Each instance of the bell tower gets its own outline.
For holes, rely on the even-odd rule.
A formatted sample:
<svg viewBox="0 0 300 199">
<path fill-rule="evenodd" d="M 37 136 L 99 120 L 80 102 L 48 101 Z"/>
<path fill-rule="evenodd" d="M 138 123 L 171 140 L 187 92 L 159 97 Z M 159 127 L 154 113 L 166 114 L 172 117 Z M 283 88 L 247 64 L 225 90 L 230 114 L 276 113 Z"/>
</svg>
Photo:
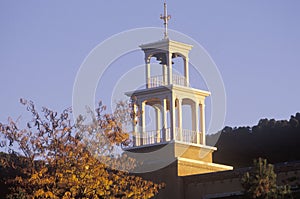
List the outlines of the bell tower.
<svg viewBox="0 0 300 199">
<path fill-rule="evenodd" d="M 157 42 L 146 44 L 140 46 L 145 54 L 145 72 L 146 88 L 132 92 L 127 93 L 135 102 L 136 107 L 134 110 L 139 112 L 141 115 L 134 124 L 134 131 L 138 132 L 134 141 L 134 146 L 139 146 L 149 144 L 160 143 L 172 141 L 177 141 L 205 145 L 205 98 L 211 94 L 207 91 L 200 90 L 190 87 L 189 78 L 189 60 L 188 55 L 193 46 L 172 40 L 167 38 Z M 145 108 L 146 105 L 153 107 L 156 113 L 156 129 L 150 132 L 145 131 L 146 122 L 145 117 L 146 113 Z M 192 121 L 192 125 L 191 129 L 183 129 L 182 124 L 186 118 L 186 116 L 182 114 L 182 105 L 188 105 L 191 107 L 192 113 L 190 117 Z M 181 58 L 183 61 L 183 66 L 184 74 L 180 75 L 173 73 L 173 58 Z M 155 76 L 151 75 L 152 64 L 150 63 L 151 58 L 155 58 L 160 62 L 161 68 L 161 75 Z"/>
<path fill-rule="evenodd" d="M 145 53 L 145 88 L 124 93 L 131 98 L 133 105 L 133 121 L 132 142 L 130 146 L 125 146 L 123 150 L 137 153 L 153 151 L 168 145 L 171 151 L 164 156 L 173 156 L 176 160 L 174 169 L 172 175 L 182 176 L 234 169 L 230 166 L 213 163 L 212 154 L 217 148 L 206 145 L 205 113 L 205 98 L 211 95 L 209 91 L 196 89 L 191 87 L 189 79 L 189 54 L 193 46 L 181 42 L 170 40 L 168 34 L 168 22 L 171 17 L 167 13 L 167 6 L 164 2 L 164 14 L 160 17 L 164 22 L 164 39 L 154 42 L 140 45 L 141 50 Z M 153 129 L 147 129 L 147 111 L 146 106 L 151 107 L 155 113 L 155 124 Z M 181 68 L 182 74 L 178 74 L 174 72 L 173 61 L 176 57 L 182 60 Z M 160 75 L 152 75 L 153 58 L 159 62 L 160 70 Z M 149 164 L 153 164 L 161 162 L 163 158 L 161 156 L 149 160 Z M 189 115 L 183 114 L 183 105 L 190 108 Z M 186 121 L 190 124 L 187 128 L 184 128 Z M 171 170 L 166 171 L 171 173 Z"/>
</svg>

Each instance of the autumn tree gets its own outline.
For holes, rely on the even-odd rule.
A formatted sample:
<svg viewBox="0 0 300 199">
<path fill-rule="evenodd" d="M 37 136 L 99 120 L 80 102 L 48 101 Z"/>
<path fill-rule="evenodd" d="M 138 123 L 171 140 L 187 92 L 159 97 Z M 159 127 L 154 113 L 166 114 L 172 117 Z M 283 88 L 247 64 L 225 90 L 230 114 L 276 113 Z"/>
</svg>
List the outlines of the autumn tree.
<svg viewBox="0 0 300 199">
<path fill-rule="evenodd" d="M 75 198 L 149 198 L 154 196 L 162 186 L 133 175 L 129 175 L 127 171 L 133 167 L 136 163 L 134 160 L 121 154 L 110 155 L 115 146 L 122 144 L 128 144 L 128 134 L 122 130 L 122 125 L 114 115 L 109 114 L 105 114 L 105 107 L 100 103 L 95 111 L 89 111 L 92 120 L 88 124 L 82 116 L 73 121 L 71 109 L 66 109 L 61 114 L 44 107 L 40 114 L 32 101 L 21 100 L 21 103 L 26 106 L 28 111 L 32 114 L 32 120 L 28 122 L 26 128 L 21 129 L 16 122 L 10 119 L 7 124 L 0 124 L 1 142 L 1 146 L 6 148 L 12 154 L 19 156 L 18 162 L 1 159 L 0 163 L 2 167 L 12 167 L 20 172 L 13 179 L 6 179 L 6 183 L 12 187 L 11 193 L 7 198 L 62 198 L 66 199 Z"/>
<path fill-rule="evenodd" d="M 242 179 L 242 185 L 245 190 L 245 195 L 249 198 L 269 199 L 284 198 L 291 198 L 290 191 L 289 187 L 286 185 L 282 186 L 278 186 L 276 183 L 276 179 L 277 177 L 274 171 L 274 167 L 272 164 L 268 164 L 266 159 L 258 158 L 260 159 L 254 160 L 254 162 L 253 167 L 251 171 L 245 173 Z"/>
</svg>

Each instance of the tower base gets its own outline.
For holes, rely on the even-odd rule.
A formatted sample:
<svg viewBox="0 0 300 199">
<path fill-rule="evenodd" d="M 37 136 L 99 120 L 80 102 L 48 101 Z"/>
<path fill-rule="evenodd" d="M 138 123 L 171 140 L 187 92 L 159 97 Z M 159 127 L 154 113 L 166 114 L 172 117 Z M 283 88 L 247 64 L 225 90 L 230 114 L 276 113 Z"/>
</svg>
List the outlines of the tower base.
<svg viewBox="0 0 300 199">
<path fill-rule="evenodd" d="M 150 145 L 146 145 L 138 147 L 126 148 L 125 153 L 130 157 L 137 159 L 139 163 L 143 163 L 132 172 L 137 173 L 151 172 L 165 167 L 171 164 L 175 163 L 177 171 L 174 175 L 179 176 L 183 176 L 207 173 L 221 171 L 230 170 L 234 167 L 225 165 L 213 163 L 212 155 L 217 149 L 216 147 L 182 142 L 176 141 L 162 143 Z"/>
<path fill-rule="evenodd" d="M 233 170 L 233 167 L 219 164 L 213 163 L 212 159 L 212 155 L 216 148 L 209 146 L 193 144 L 175 141 L 173 141 L 168 143 L 148 145 L 140 147 L 136 147 L 128 148 L 125 152 L 129 156 L 134 157 L 135 155 L 145 157 L 142 165 L 136 168 L 136 170 L 132 174 L 140 176 L 145 179 L 150 180 L 156 183 L 165 183 L 166 187 L 160 191 L 156 198 L 160 198 L 165 199 L 165 198 L 180 199 L 184 198 L 185 189 L 182 176 L 186 176 L 200 174 L 229 170 Z"/>
</svg>

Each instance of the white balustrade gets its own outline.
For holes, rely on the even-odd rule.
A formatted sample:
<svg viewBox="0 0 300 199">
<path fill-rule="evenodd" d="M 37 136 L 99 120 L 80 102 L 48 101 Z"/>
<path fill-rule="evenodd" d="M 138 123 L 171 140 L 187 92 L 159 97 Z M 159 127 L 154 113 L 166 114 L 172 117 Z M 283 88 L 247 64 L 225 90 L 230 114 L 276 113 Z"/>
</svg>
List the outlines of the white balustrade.
<svg viewBox="0 0 300 199">
<path fill-rule="evenodd" d="M 171 141 L 171 132 L 170 128 L 166 128 L 168 129 L 162 130 L 164 129 L 158 130 L 147 131 L 142 134 L 143 135 L 142 140 L 143 140 L 142 143 L 133 143 L 133 146 L 134 147 L 142 146 L 168 142 Z M 198 143 L 197 142 L 197 134 L 200 134 L 199 137 L 201 134 L 201 132 L 197 132 L 192 130 L 187 129 L 175 128 L 174 135 L 174 140 L 187 143 L 200 144 Z M 132 147 L 132 146 L 127 146 L 129 147 L 124 146 L 124 148 L 128 148 Z M 165 140 L 163 140 L 163 137 L 165 137 Z M 165 136 L 162 135 L 164 134 Z M 136 138 L 139 139 L 141 138 Z"/>
<path fill-rule="evenodd" d="M 161 86 L 166 86 L 167 84 L 167 77 L 163 78 L 165 77 L 161 75 L 162 76 L 156 76 L 150 77 L 148 82 L 149 82 L 148 88 L 153 88 Z M 173 80 L 173 84 L 183 86 L 189 87 L 189 85 L 188 85 L 186 80 L 184 76 L 177 75 L 173 74 Z"/>
</svg>

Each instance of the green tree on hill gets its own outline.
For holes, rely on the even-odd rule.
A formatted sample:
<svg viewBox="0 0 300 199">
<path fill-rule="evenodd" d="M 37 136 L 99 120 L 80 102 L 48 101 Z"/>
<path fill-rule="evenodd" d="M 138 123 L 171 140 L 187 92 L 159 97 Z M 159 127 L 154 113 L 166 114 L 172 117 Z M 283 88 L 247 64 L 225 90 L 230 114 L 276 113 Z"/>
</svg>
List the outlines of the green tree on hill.
<svg viewBox="0 0 300 199">
<path fill-rule="evenodd" d="M 258 160 L 254 160 L 254 164 L 253 167 L 250 172 L 246 172 L 242 178 L 242 185 L 245 190 L 245 193 L 246 197 L 250 198 L 265 199 L 273 199 L 292 198 L 291 195 L 289 186 L 286 185 L 282 186 L 278 186 L 276 183 L 276 179 L 277 177 L 274 171 L 274 168 L 272 164 L 268 164 L 266 159 L 259 158 Z"/>
<path fill-rule="evenodd" d="M 273 163 L 287 162 L 300 160 L 299 146 L 300 144 L 300 113 L 296 113 L 295 115 L 291 115 L 290 120 L 260 119 L 258 123 L 252 127 L 248 126 L 242 127 L 224 127 L 221 131 L 216 134 L 208 135 L 207 138 L 207 142 L 214 144 L 214 140 L 218 149 L 214 154 L 215 161 L 225 164 L 231 165 L 237 168 L 246 167 L 252 164 L 253 159 L 260 157 L 267 159 Z"/>
</svg>

